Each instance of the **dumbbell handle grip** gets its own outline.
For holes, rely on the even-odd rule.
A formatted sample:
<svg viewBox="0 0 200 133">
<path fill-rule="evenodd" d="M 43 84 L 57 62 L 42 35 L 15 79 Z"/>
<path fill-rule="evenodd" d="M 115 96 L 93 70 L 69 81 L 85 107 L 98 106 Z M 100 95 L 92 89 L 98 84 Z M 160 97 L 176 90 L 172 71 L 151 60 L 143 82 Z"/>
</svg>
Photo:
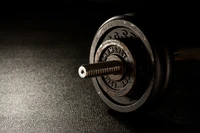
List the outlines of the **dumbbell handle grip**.
<svg viewBox="0 0 200 133">
<path fill-rule="evenodd" d="M 180 49 L 176 52 L 174 53 L 175 57 L 175 61 L 200 61 L 200 48 L 184 48 Z"/>
</svg>

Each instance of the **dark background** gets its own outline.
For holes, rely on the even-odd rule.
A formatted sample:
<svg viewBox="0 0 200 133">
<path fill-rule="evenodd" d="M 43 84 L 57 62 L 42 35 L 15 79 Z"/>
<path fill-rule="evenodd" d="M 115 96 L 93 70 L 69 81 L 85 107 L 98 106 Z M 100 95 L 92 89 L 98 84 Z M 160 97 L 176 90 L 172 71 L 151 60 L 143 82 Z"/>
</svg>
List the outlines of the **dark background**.
<svg viewBox="0 0 200 133">
<path fill-rule="evenodd" d="M 146 23 L 157 22 L 158 18 L 162 18 L 162 21 L 170 27 L 179 27 L 176 29 L 187 29 L 191 25 L 194 29 L 189 34 L 187 31 L 187 38 L 191 36 L 195 38 L 197 35 L 192 32 L 197 30 L 195 23 L 197 23 L 198 13 L 195 7 L 195 3 L 189 2 L 182 3 L 166 2 L 154 2 L 123 0 L 95 0 L 71 1 L 59 2 L 55 1 L 41 2 L 20 2 L 2 4 L 0 16 L 0 132 L 5 133 L 9 133 L 36 132 L 40 133 L 49 132 L 51 133 L 56 132 L 60 133 L 71 132 L 133 132 L 137 133 L 150 132 L 191 132 L 197 128 L 199 118 L 196 114 L 199 112 L 190 108 L 198 107 L 199 103 L 195 102 L 191 105 L 190 102 L 185 103 L 186 94 L 180 99 L 174 95 L 166 100 L 162 106 L 152 111 L 146 112 L 137 112 L 129 114 L 121 114 L 113 111 L 106 107 L 97 94 L 90 79 L 81 79 L 78 75 L 77 70 L 81 64 L 89 62 L 89 54 L 91 43 L 96 31 L 101 24 L 108 19 L 113 16 L 131 12 L 139 13 L 145 16 Z M 169 106 L 174 102 L 176 105 Z M 165 104 L 170 107 L 165 108 Z M 180 108 L 174 108 L 179 105 Z M 181 31 L 181 35 L 185 35 Z M 194 101 L 198 99 L 194 97 Z M 186 40 L 192 40 L 191 38 Z M 180 94 L 179 92 L 174 94 Z"/>
</svg>

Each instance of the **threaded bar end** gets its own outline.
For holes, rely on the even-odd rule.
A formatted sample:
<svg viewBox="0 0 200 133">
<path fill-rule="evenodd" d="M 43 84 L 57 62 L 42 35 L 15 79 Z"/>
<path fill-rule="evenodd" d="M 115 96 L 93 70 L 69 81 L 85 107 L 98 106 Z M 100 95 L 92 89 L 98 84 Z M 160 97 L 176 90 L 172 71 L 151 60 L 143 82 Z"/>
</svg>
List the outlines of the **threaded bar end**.
<svg viewBox="0 0 200 133">
<path fill-rule="evenodd" d="M 122 62 L 120 61 L 106 61 L 108 62 L 103 62 L 91 64 L 87 64 L 80 66 L 78 72 L 80 77 L 83 78 L 95 77 L 100 76 L 112 74 L 117 74 L 121 73 L 123 66 Z"/>
</svg>

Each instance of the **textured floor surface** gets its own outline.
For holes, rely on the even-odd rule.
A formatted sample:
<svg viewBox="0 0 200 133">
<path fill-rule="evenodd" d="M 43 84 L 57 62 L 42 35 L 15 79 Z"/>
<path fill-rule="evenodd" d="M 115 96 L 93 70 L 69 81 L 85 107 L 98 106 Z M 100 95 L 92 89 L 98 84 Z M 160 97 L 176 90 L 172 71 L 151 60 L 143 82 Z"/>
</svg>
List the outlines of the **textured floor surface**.
<svg viewBox="0 0 200 133">
<path fill-rule="evenodd" d="M 88 24 L 89 21 L 84 21 L 84 19 L 72 21 L 73 17 L 67 21 L 62 21 L 58 18 L 54 18 L 39 20 L 36 16 L 32 18 L 21 19 L 19 15 L 15 20 L 7 18 L 4 22 L 1 22 L 0 39 L 0 133 L 49 133 L 94 132 L 98 133 L 105 132 L 121 133 L 142 132 L 160 132 L 177 131 L 171 128 L 178 128 L 177 126 L 165 121 L 161 118 L 154 118 L 148 115 L 146 116 L 130 116 L 117 114 L 107 108 L 98 97 L 90 79 L 83 80 L 79 78 L 77 71 L 78 67 L 84 63 L 88 63 L 88 59 L 91 42 L 97 28 L 104 21 L 99 21 L 94 24 Z M 96 22 L 90 21 L 92 23 Z"/>
</svg>

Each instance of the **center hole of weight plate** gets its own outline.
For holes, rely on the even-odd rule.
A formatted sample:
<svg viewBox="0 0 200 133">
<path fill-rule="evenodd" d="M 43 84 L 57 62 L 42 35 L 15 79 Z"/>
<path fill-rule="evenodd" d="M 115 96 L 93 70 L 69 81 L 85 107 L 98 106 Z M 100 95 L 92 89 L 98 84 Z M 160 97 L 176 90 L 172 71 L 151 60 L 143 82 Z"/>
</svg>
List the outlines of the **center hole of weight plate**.
<svg viewBox="0 0 200 133">
<path fill-rule="evenodd" d="M 111 80 L 116 81 L 117 81 L 121 80 L 124 74 L 124 69 L 126 68 L 122 67 L 121 72 L 119 73 L 110 74 L 109 76 Z M 114 60 L 119 61 L 123 64 L 122 60 L 120 59 L 121 58 L 116 55 L 111 55 L 109 56 L 108 57 L 106 61 L 113 61 Z"/>
</svg>

